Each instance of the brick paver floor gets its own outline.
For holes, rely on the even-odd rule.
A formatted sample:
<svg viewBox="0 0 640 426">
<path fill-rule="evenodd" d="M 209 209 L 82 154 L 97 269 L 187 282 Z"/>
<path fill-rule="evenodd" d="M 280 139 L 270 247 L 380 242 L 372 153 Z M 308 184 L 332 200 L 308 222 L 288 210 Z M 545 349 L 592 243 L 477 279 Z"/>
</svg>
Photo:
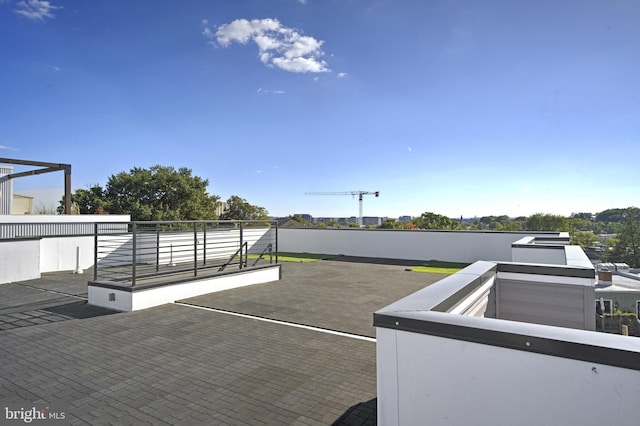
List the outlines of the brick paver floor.
<svg viewBox="0 0 640 426">
<path fill-rule="evenodd" d="M 231 290 L 190 299 L 188 303 L 252 315 L 243 317 L 182 304 L 170 304 L 132 313 L 117 313 L 89 306 L 81 299 L 90 275 L 52 274 L 38 280 L 0 285 L 0 324 L 13 324 L 0 332 L 0 409 L 42 408 L 65 413 L 65 419 L 51 424 L 94 425 L 183 424 L 222 425 L 286 425 L 375 424 L 376 386 L 375 342 L 370 338 L 334 334 L 261 320 L 258 316 L 367 336 L 373 336 L 372 317 L 373 311 L 440 278 L 440 276 L 407 272 L 403 266 L 354 262 L 322 261 L 309 264 L 283 264 L 283 281 Z M 6 420 L 4 410 L 0 415 L 0 424 L 23 424 Z"/>
</svg>

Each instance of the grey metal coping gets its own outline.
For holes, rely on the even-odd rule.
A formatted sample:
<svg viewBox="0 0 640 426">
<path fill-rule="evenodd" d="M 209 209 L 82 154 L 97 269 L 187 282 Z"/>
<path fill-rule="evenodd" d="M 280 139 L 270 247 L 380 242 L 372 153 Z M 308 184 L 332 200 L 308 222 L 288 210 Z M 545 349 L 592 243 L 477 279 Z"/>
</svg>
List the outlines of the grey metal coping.
<svg viewBox="0 0 640 426">
<path fill-rule="evenodd" d="M 421 311 L 389 312 L 383 309 L 374 314 L 374 326 L 379 327 L 471 342 L 476 343 L 600 364 L 640 371 L 640 339 L 632 337 L 543 325 L 488 318 L 481 318 L 430 311 Z"/>
<path fill-rule="evenodd" d="M 495 346 L 626 368 L 640 371 L 640 339 L 582 330 L 490 318 L 483 318 L 452 314 L 446 312 L 499 272 L 508 272 L 588 278 L 594 278 L 595 270 L 581 267 L 478 261 L 461 271 L 393 303 L 373 314 L 373 325 L 377 327 L 454 339 Z"/>
<path fill-rule="evenodd" d="M 0 238 L 0 243 L 3 242 L 28 241 L 29 240 L 41 240 L 44 238 L 40 236 L 26 236 L 24 237 L 2 238 Z"/>
<path fill-rule="evenodd" d="M 566 277 L 589 278 L 595 278 L 595 270 L 592 266 L 558 265 L 532 263 L 510 262 L 501 262 L 497 262 L 497 271 L 500 272 L 527 273 L 527 274 L 546 275 Z"/>
<path fill-rule="evenodd" d="M 274 264 L 251 266 L 241 269 L 218 272 L 212 274 L 203 273 L 202 275 L 179 278 L 148 283 L 136 284 L 134 287 L 127 283 L 123 283 L 112 281 L 88 281 L 89 286 L 99 287 L 129 292 L 134 292 L 148 290 L 154 288 L 186 283 L 203 279 L 208 279 L 228 275 L 240 274 L 244 273 L 253 272 L 257 270 L 273 268 L 278 267 L 280 276 L 282 274 L 281 267 L 281 263 Z"/>
</svg>

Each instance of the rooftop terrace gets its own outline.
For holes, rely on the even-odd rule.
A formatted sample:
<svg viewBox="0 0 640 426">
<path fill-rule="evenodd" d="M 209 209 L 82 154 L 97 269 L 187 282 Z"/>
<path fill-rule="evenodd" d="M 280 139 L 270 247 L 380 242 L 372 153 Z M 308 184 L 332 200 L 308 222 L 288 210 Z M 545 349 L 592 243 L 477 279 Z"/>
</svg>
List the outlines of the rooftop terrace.
<svg viewBox="0 0 640 426">
<path fill-rule="evenodd" d="M 14 410 L 49 407 L 66 415 L 63 424 L 227 424 L 231 425 L 278 424 L 324 425 L 329 424 L 376 424 L 376 352 L 371 313 L 440 279 L 442 275 L 405 272 L 407 263 L 401 261 L 366 263 L 360 258 L 339 257 L 333 260 L 313 263 L 285 263 L 280 281 L 214 293 L 135 312 L 119 313 L 85 304 L 88 274 L 45 273 L 41 279 L 0 285 L 0 404 Z"/>
</svg>

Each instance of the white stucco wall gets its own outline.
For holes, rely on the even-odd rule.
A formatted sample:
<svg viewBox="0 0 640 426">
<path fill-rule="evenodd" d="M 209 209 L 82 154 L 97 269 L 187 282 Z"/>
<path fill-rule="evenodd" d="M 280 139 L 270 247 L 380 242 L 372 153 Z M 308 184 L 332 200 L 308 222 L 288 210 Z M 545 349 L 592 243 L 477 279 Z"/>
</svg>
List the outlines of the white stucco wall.
<svg viewBox="0 0 640 426">
<path fill-rule="evenodd" d="M 356 256 L 416 260 L 435 260 L 465 262 L 471 263 L 480 260 L 512 261 L 511 244 L 532 233 L 516 232 L 436 231 L 369 230 L 353 229 L 279 229 L 279 251 L 336 254 Z"/>
<path fill-rule="evenodd" d="M 0 284 L 40 278 L 40 239 L 26 239 L 24 240 L 8 240 L 0 241 Z"/>
<path fill-rule="evenodd" d="M 612 417 L 619 424 L 637 424 L 637 397 L 640 393 L 640 371 L 463 341 L 401 331 L 377 328 L 378 400 L 378 424 L 387 426 L 434 425 L 587 425 L 610 424 Z M 615 336 L 624 339 L 629 337 Z"/>
<path fill-rule="evenodd" d="M 196 280 L 183 283 L 165 285 L 133 292 L 122 291 L 88 284 L 88 304 L 126 312 L 140 310 L 173 302 L 177 300 L 229 289 L 279 280 L 280 274 L 279 266 L 275 266 L 267 268 Z M 114 294 L 115 300 L 109 301 L 109 294 Z"/>
<path fill-rule="evenodd" d="M 91 267 L 94 262 L 94 237 L 89 236 L 87 237 L 49 237 L 41 239 L 40 248 L 40 271 L 43 273 L 61 271 L 71 271 L 76 269 L 76 254 L 79 247 L 80 261 L 80 268 L 84 270 Z"/>
</svg>

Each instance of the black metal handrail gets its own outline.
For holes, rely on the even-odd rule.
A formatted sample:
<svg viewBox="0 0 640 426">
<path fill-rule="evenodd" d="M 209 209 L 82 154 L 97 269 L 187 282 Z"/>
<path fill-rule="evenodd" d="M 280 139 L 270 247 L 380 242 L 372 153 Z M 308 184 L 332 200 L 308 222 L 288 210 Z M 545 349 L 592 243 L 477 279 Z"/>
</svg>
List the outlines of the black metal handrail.
<svg viewBox="0 0 640 426">
<path fill-rule="evenodd" d="M 231 264 L 237 255 L 240 254 L 239 270 L 240 269 L 242 269 L 243 265 L 243 256 L 242 252 L 244 247 L 246 253 L 248 246 L 247 242 L 244 242 L 238 250 L 230 257 L 228 261 L 223 264 L 218 270 L 219 272 L 224 270 L 227 266 Z M 246 268 L 246 260 L 245 260 L 244 264 Z M 248 256 L 244 258 L 246 259 L 248 257 Z"/>
<path fill-rule="evenodd" d="M 257 259 L 253 262 L 252 266 L 254 266 L 263 258 L 265 253 L 268 251 L 269 253 L 269 260 L 271 264 L 272 262 L 272 250 L 273 244 L 271 243 L 270 242 L 260 254 Z"/>
<path fill-rule="evenodd" d="M 150 281 L 164 280 L 174 277 L 178 279 L 205 274 L 209 275 L 222 272 L 234 263 L 241 269 L 248 267 L 249 254 L 259 254 L 258 260 L 251 265 L 253 267 L 269 251 L 271 263 L 274 252 L 277 261 L 277 221 L 260 221 L 199 221 L 137 222 L 121 223 L 120 233 L 106 228 L 100 223 L 93 224 L 95 249 L 94 256 L 94 281 L 111 281 L 133 286 Z"/>
</svg>

